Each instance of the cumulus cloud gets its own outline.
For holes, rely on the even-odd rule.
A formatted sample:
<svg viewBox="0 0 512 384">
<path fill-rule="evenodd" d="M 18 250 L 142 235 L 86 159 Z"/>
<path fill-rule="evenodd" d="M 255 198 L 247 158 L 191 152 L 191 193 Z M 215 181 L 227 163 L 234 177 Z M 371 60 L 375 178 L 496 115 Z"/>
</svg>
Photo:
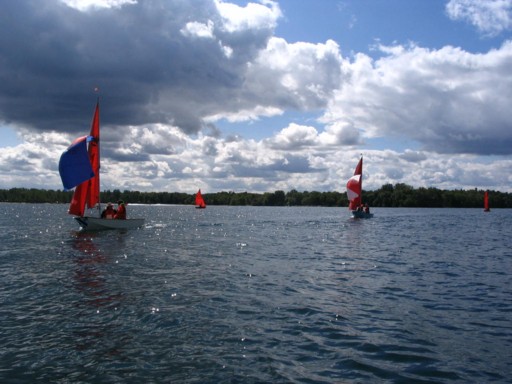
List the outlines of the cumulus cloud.
<svg viewBox="0 0 512 384">
<path fill-rule="evenodd" d="M 443 188 L 480 187 L 509 190 L 512 180 L 512 163 L 506 156 L 512 152 L 512 108 L 512 42 L 507 41 L 492 51 L 476 54 L 451 46 L 431 50 L 417 45 L 380 46 L 376 58 L 360 53 L 344 58 L 335 40 L 315 44 L 304 42 L 290 43 L 273 33 L 282 15 L 277 1 L 263 1 L 242 6 L 219 0 L 163 0 L 45 1 L 7 1 L 0 15 L 0 82 L 0 123 L 18 129 L 24 142 L 17 146 L 0 148 L 0 175 L 4 187 L 33 186 L 53 189 L 62 187 L 56 170 L 59 157 L 75 136 L 88 133 L 96 96 L 92 90 L 99 86 L 101 98 L 102 150 L 102 188 L 169 191 L 226 190 L 263 192 L 277 190 L 343 190 L 362 150 L 365 156 L 365 188 L 371 189 L 395 182 Z M 283 116 L 289 111 L 305 111 L 322 117 L 313 124 L 297 121 L 275 126 L 273 135 L 258 139 L 232 135 L 225 138 L 218 126 L 222 122 L 250 122 L 265 117 Z M 373 141 L 382 138 L 390 142 L 397 138 L 415 144 L 413 148 L 369 150 Z M 451 0 L 453 18 L 470 20 L 459 7 L 466 2 Z M 477 155 L 492 156 L 492 168 Z"/>
<path fill-rule="evenodd" d="M 342 81 L 341 65 L 342 61 L 338 46 L 334 41 L 330 40 L 323 44 L 298 43 L 290 44 L 283 39 L 274 37 L 269 40 L 267 48 L 261 51 L 255 61 L 248 66 L 246 84 L 249 89 L 254 90 L 255 100 L 259 105 L 266 105 L 270 103 L 275 107 L 305 110 L 324 107 L 334 91 Z"/>
<path fill-rule="evenodd" d="M 465 21 L 475 26 L 482 33 L 489 36 L 495 36 L 504 31 L 510 30 L 512 26 L 512 0 L 487 0 L 483 1 L 477 0 L 450 0 L 446 6 L 446 11 L 449 17 L 454 20 L 460 20 Z"/>
<path fill-rule="evenodd" d="M 314 127 L 308 126 L 303 126 L 293 123 L 287 127 L 280 131 L 276 136 L 269 140 L 270 146 L 274 148 L 285 149 L 291 150 L 292 149 L 299 149 L 306 146 L 311 146 L 316 143 L 318 136 L 318 132 Z"/>
<path fill-rule="evenodd" d="M 3 59 L 0 65 L 0 77 L 5 91 L 0 95 L 0 119 L 14 126 L 28 127 L 35 130 L 79 131 L 88 115 L 94 88 L 99 87 L 108 114 L 103 115 L 102 123 L 116 126 L 154 124 L 170 124 L 192 134 L 199 132 L 207 124 L 223 118 L 255 119 L 260 116 L 279 113 L 286 108 L 304 109 L 325 106 L 328 98 L 339 82 L 339 50 L 334 41 L 316 45 L 300 43 L 289 44 L 272 36 L 281 12 L 277 2 L 249 3 L 244 7 L 222 1 L 202 0 L 187 2 L 175 0 L 127 1 L 106 1 L 93 8 L 89 2 L 52 0 L 40 6 L 27 0 L 5 3 L 2 14 L 0 45 Z"/>
<path fill-rule="evenodd" d="M 415 151 L 408 149 L 407 149 L 400 157 L 405 160 L 411 162 L 419 162 L 423 161 L 427 159 L 427 155 L 423 152 L 419 151 Z"/>
<path fill-rule="evenodd" d="M 512 79 L 510 75 L 512 60 L 512 42 L 505 42 L 501 47 L 483 54 L 473 54 L 458 48 L 447 46 L 437 50 L 431 50 L 414 45 L 408 46 L 380 47 L 384 56 L 376 60 L 359 53 L 349 65 L 350 81 L 342 86 L 331 101 L 322 121 L 327 124 L 343 124 L 359 129 L 366 138 L 385 137 L 407 137 L 421 144 L 424 150 L 442 153 L 512 154 L 512 133 L 510 126 L 512 111 L 508 106 L 512 100 Z"/>
<path fill-rule="evenodd" d="M 231 3 L 219 0 L 215 0 L 216 5 L 220 15 L 224 19 L 223 29 L 231 33 L 239 31 L 272 30 L 277 26 L 277 20 L 283 16 L 277 2 L 268 0 L 261 2 L 267 7 L 263 7 L 256 3 L 250 3 L 245 7 L 243 8 Z"/>
<path fill-rule="evenodd" d="M 84 11 L 95 8 L 114 8 L 119 7 L 125 4 L 135 4 L 137 0 L 60 0 L 69 6 L 75 8 L 79 10 Z"/>
<path fill-rule="evenodd" d="M 183 191 L 193 193 L 199 186 L 207 191 L 227 190 L 259 192 L 296 189 L 345 192 L 345 183 L 352 174 L 360 154 L 360 148 L 323 144 L 320 136 L 312 126 L 289 125 L 270 138 L 260 140 L 248 139 L 218 138 L 201 135 L 190 137 L 175 127 L 166 131 L 154 126 L 155 133 L 134 127 L 129 130 L 119 145 L 115 143 L 115 137 L 106 137 L 102 142 L 102 189 L 122 189 L 149 191 Z M 450 189 L 463 187 L 472 188 L 477 187 L 508 191 L 512 182 L 512 160 L 505 158 L 494 159 L 491 166 L 473 155 L 454 156 L 447 154 L 438 154 L 420 151 L 367 150 L 363 151 L 365 156 L 364 189 L 376 189 L 387 183 L 406 183 L 416 187 L 427 186 Z M 27 135 L 25 144 L 0 149 L 0 171 L 3 188 L 26 186 L 53 189 L 62 188 L 56 169 L 59 157 L 69 143 L 67 135 L 52 133 L 51 137 L 44 134 Z M 173 150 L 163 150 L 154 144 L 160 140 L 174 141 Z M 149 154 L 143 148 L 155 146 L 153 153 Z M 63 143 L 52 147 L 49 142 Z M 27 186 L 27 174 L 32 175 Z M 496 179 L 495 174 L 503 175 Z"/>
<path fill-rule="evenodd" d="M 348 146 L 353 146 L 357 145 L 362 144 L 362 140 L 360 131 L 354 126 L 352 122 L 348 121 L 348 122 L 339 120 L 331 123 L 327 125 L 324 131 L 319 135 L 319 139 L 322 144 L 329 146 L 341 145 Z"/>
</svg>

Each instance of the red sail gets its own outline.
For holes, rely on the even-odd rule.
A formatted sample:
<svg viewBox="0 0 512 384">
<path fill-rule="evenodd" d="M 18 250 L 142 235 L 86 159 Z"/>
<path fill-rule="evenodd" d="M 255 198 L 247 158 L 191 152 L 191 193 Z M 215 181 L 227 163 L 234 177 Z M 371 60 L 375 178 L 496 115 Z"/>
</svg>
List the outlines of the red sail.
<svg viewBox="0 0 512 384">
<path fill-rule="evenodd" d="M 201 191 L 202 190 L 198 190 L 198 191 L 195 198 L 195 203 L 197 207 L 204 208 L 206 207 L 206 205 L 202 196 Z"/>
<path fill-rule="evenodd" d="M 69 214 L 79 216 L 83 216 L 84 214 L 86 201 L 87 197 L 88 187 L 89 180 L 76 187 L 72 198 L 68 212 Z"/>
<path fill-rule="evenodd" d="M 488 195 L 488 191 L 485 191 L 484 194 L 484 211 L 486 212 L 490 211 L 489 204 Z"/>
<path fill-rule="evenodd" d="M 85 204 L 90 208 L 95 207 L 100 201 L 100 180 L 99 171 L 100 167 L 99 144 L 100 137 L 99 130 L 99 103 L 97 103 L 88 140 L 88 155 L 95 176 L 76 187 L 70 205 L 68 213 L 77 216 L 83 216 L 85 211 Z"/>
<path fill-rule="evenodd" d="M 100 139 L 99 124 L 99 101 L 96 106 L 91 128 L 90 135 L 92 139 L 89 144 L 88 152 L 91 164 L 95 177 L 89 180 L 89 190 L 87 202 L 88 207 L 92 208 L 100 203 L 100 155 L 99 150 L 100 148 L 99 143 Z"/>
<path fill-rule="evenodd" d="M 354 175 L 362 175 L 363 165 L 363 159 L 362 156 L 359 162 L 356 167 L 355 172 L 354 170 Z M 362 179 L 361 182 L 362 184 Z"/>
<path fill-rule="evenodd" d="M 361 197 L 362 193 L 362 180 L 363 160 L 362 156 L 355 169 L 354 174 L 347 182 L 347 194 L 349 201 L 349 209 L 354 210 L 361 205 L 362 201 Z"/>
</svg>

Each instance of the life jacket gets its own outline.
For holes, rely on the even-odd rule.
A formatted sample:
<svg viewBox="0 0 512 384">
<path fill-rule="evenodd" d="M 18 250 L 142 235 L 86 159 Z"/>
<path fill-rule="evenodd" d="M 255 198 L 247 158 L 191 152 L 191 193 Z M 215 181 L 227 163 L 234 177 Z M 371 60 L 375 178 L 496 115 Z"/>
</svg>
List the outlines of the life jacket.
<svg viewBox="0 0 512 384">
<path fill-rule="evenodd" d="M 105 214 L 105 218 L 108 219 L 112 219 L 114 218 L 116 213 L 114 209 L 111 207 L 107 207 Z"/>
<path fill-rule="evenodd" d="M 126 209 L 124 204 L 119 204 L 117 212 L 114 217 L 116 219 L 126 219 Z"/>
</svg>

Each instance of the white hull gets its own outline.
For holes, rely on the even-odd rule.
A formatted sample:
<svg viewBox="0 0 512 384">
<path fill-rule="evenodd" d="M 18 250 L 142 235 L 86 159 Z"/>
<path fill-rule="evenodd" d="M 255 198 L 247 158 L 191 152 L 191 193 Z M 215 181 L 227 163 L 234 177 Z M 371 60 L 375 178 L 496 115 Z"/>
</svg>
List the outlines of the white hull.
<svg viewBox="0 0 512 384">
<path fill-rule="evenodd" d="M 361 218 L 361 219 L 365 218 L 369 218 L 373 217 L 373 213 L 367 213 L 363 211 L 358 211 L 352 210 L 354 211 L 351 211 L 352 218 Z"/>
<path fill-rule="evenodd" d="M 87 230 L 97 230 L 120 229 L 133 229 L 138 228 L 144 225 L 144 218 L 139 218 L 122 220 L 112 219 L 106 219 L 94 217 L 73 217 L 78 222 L 82 229 Z"/>
</svg>

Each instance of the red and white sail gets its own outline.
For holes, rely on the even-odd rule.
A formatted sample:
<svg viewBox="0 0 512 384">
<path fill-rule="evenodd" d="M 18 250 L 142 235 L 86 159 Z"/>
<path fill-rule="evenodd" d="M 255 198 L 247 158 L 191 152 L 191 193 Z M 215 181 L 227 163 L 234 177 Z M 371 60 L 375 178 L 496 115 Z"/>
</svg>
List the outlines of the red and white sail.
<svg viewBox="0 0 512 384">
<path fill-rule="evenodd" d="M 347 195 L 349 202 L 349 209 L 354 210 L 361 205 L 362 201 L 362 185 L 363 177 L 362 173 L 363 167 L 363 159 L 362 156 L 355 169 L 354 174 L 348 181 L 346 186 L 347 190 Z"/>
</svg>

